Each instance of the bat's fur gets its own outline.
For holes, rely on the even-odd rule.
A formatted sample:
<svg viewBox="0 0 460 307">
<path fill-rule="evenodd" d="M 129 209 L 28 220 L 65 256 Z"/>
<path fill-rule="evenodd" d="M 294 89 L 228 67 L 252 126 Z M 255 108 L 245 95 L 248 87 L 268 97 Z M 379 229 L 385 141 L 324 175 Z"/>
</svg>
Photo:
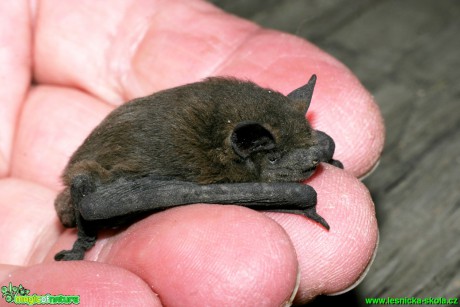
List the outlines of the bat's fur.
<svg viewBox="0 0 460 307">
<path fill-rule="evenodd" d="M 315 140 L 311 138 L 312 130 L 305 118 L 306 107 L 304 102 L 296 102 L 275 91 L 262 88 L 250 82 L 244 82 L 236 79 L 210 78 L 205 81 L 159 92 L 149 96 L 136 99 L 117 108 L 91 133 L 71 158 L 63 174 L 63 181 L 67 187 L 56 199 L 56 208 L 63 224 L 69 227 L 75 226 L 74 210 L 70 200 L 70 187 L 73 177 L 79 174 L 89 174 L 102 183 L 110 181 L 122 176 L 137 176 L 152 173 L 168 177 L 205 184 L 210 183 L 271 181 L 261 175 L 261 170 L 268 162 L 265 151 L 258 153 L 250 160 L 244 160 L 235 153 L 230 143 L 231 133 L 237 124 L 244 121 L 252 121 L 260 123 L 272 134 L 277 146 L 277 152 L 284 153 L 299 148 L 308 148 L 315 144 Z M 305 178 L 296 178 L 297 173 L 292 171 L 292 177 L 286 177 L 277 181 L 298 181 Z M 298 167 L 300 171 L 304 166 L 299 163 Z"/>
<path fill-rule="evenodd" d="M 229 78 L 209 78 L 204 81 L 178 87 L 133 100 L 114 110 L 94 130 L 72 156 L 63 174 L 63 181 L 66 187 L 56 198 L 55 207 L 62 223 L 67 227 L 75 227 L 77 215 L 73 202 L 96 190 L 98 186 L 105 185 L 122 178 L 133 179 L 152 175 L 167 179 L 206 184 L 261 182 L 298 182 L 311 176 L 318 162 L 331 162 L 335 144 L 326 134 L 312 130 L 305 116 L 316 80 L 314 76 L 307 85 L 286 96 L 273 90 L 260 87 L 253 83 Z M 72 187 L 77 187 L 83 175 L 91 184 L 91 188 L 75 188 L 79 195 L 72 194 Z"/>
</svg>

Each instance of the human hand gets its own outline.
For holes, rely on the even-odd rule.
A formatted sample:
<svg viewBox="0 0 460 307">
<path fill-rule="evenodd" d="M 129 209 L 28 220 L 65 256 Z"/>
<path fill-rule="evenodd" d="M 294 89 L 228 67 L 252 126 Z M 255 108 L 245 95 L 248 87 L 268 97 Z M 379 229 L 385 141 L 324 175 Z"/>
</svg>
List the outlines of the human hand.
<svg viewBox="0 0 460 307">
<path fill-rule="evenodd" d="M 104 2 L 70 3 L 59 1 L 37 2 L 30 15 L 27 1 L 0 5 L 0 44 L 8 49 L 0 54 L 0 77 L 8 82 L 0 90 L 4 98 L 0 114 L 0 222 L 3 249 L 0 260 L 4 280 L 0 286 L 10 283 L 21 284 L 33 293 L 78 294 L 85 306 L 109 301 L 127 305 L 259 305 L 276 306 L 289 299 L 296 285 L 296 276 L 300 272 L 300 284 L 295 303 L 305 302 L 317 295 L 339 292 L 351 286 L 360 278 L 371 259 L 377 244 L 378 234 L 373 205 L 366 188 L 356 179 L 371 170 L 377 161 L 383 145 L 383 124 L 377 108 L 369 95 L 346 68 L 311 44 L 289 35 L 261 29 L 250 23 L 223 13 L 203 1 L 147 1 L 108 3 Z M 186 206 L 155 214 L 121 231 L 106 231 L 86 256 L 87 261 L 59 263 L 52 259 L 56 252 L 70 247 L 77 236 L 74 230 L 64 230 L 59 224 L 53 205 L 54 198 L 61 187 L 59 176 L 70 156 L 94 127 L 116 106 L 127 100 L 181 84 L 198 81 L 210 75 L 229 75 L 251 80 L 286 93 L 306 82 L 313 72 L 319 76 L 308 116 L 314 128 L 327 132 L 336 142 L 336 158 L 344 163 L 346 172 L 324 164 L 309 182 L 318 193 L 317 211 L 332 225 L 329 232 L 303 217 L 290 214 L 256 212 L 245 208 L 204 205 Z M 31 86 L 30 77 L 36 82 Z"/>
</svg>

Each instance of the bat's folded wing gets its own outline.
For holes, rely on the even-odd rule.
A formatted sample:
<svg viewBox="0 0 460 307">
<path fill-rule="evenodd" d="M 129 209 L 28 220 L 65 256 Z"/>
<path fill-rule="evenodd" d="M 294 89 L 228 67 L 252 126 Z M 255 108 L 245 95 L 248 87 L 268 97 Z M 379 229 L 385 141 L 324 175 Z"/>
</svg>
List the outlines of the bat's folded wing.
<svg viewBox="0 0 460 307">
<path fill-rule="evenodd" d="M 146 176 L 141 178 L 131 179 L 121 179 L 117 181 L 99 186 L 96 191 L 85 196 L 81 201 L 79 207 L 80 213 L 85 220 L 90 221 L 106 220 L 126 216 L 158 211 L 178 206 L 197 203 L 206 203 L 239 205 L 258 210 L 282 212 L 301 214 L 312 219 L 328 228 L 327 222 L 316 213 L 316 192 L 312 187 L 298 183 L 238 183 L 199 185 L 195 183 L 175 180 L 165 180 L 152 176 Z"/>
</svg>

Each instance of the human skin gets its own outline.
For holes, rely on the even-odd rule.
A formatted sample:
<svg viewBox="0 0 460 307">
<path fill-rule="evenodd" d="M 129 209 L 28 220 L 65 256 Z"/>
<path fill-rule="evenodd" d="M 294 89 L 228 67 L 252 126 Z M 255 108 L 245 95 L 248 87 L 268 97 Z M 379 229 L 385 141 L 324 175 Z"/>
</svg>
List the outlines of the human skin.
<svg viewBox="0 0 460 307">
<path fill-rule="evenodd" d="M 288 300 L 296 286 L 296 277 L 300 274 L 296 303 L 306 302 L 320 294 L 333 294 L 347 289 L 360 279 L 371 260 L 377 245 L 378 232 L 373 203 L 366 188 L 356 178 L 367 174 L 377 162 L 383 146 L 384 128 L 378 108 L 370 96 L 347 68 L 308 42 L 290 35 L 263 29 L 247 21 L 228 15 L 205 2 L 197 0 L 95 2 L 90 1 L 68 2 L 55 0 L 35 2 L 19 1 L 0 3 L 0 93 L 3 97 L 0 107 L 0 231 L 2 241 L 0 286 L 19 283 L 36 294 L 78 294 L 85 305 L 113 302 L 120 305 L 220 305 L 277 306 Z M 345 170 L 324 164 L 308 182 L 318 193 L 317 211 L 332 225 L 330 232 L 300 216 L 280 213 L 263 213 L 236 206 L 190 205 L 157 213 L 125 229 L 102 232 L 96 246 L 86 254 L 86 261 L 59 263 L 52 260 L 55 252 L 70 248 L 76 237 L 75 229 L 65 229 L 59 224 L 53 205 L 54 198 L 61 188 L 60 175 L 70 156 L 94 127 L 115 107 L 130 99 L 214 75 L 227 75 L 248 79 L 286 94 L 306 82 L 312 73 L 319 75 L 308 117 L 314 128 L 329 133 L 336 142 L 336 158 L 343 162 Z"/>
</svg>

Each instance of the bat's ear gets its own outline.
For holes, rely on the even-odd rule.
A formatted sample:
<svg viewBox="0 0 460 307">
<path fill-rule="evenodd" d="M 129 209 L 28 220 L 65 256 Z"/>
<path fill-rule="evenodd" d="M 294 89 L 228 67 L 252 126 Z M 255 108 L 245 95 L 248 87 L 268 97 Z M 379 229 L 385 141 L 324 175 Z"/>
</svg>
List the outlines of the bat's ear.
<svg viewBox="0 0 460 307">
<path fill-rule="evenodd" d="M 315 74 L 311 76 L 311 77 L 307 84 L 293 91 L 287 95 L 287 97 L 296 102 L 302 105 L 302 109 L 304 113 L 306 113 L 309 107 L 312 97 L 316 81 L 316 76 Z"/>
<path fill-rule="evenodd" d="M 249 157 L 252 153 L 265 150 L 269 150 L 274 149 L 276 145 L 275 140 L 271 132 L 260 124 L 256 122 L 250 121 L 245 121 L 239 123 L 234 129 L 231 135 L 230 139 L 232 147 L 234 150 L 240 157 L 245 158 Z"/>
</svg>

